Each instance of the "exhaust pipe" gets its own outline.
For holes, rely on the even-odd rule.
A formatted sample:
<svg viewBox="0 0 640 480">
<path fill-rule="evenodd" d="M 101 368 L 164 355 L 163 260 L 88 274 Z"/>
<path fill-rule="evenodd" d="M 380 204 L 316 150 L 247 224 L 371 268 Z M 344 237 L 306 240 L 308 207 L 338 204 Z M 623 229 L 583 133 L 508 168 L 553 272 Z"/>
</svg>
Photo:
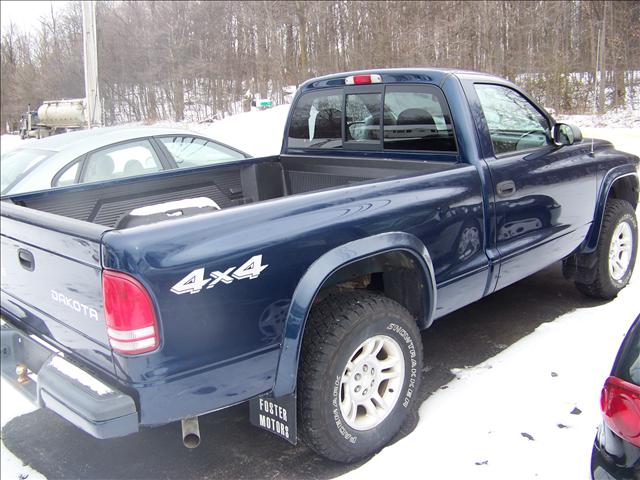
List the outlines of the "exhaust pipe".
<svg viewBox="0 0 640 480">
<path fill-rule="evenodd" d="M 181 420 L 182 426 L 182 434 L 183 442 L 184 446 L 190 449 L 193 449 L 199 446 L 200 442 L 199 421 L 197 416 L 195 417 L 190 417 Z"/>
</svg>

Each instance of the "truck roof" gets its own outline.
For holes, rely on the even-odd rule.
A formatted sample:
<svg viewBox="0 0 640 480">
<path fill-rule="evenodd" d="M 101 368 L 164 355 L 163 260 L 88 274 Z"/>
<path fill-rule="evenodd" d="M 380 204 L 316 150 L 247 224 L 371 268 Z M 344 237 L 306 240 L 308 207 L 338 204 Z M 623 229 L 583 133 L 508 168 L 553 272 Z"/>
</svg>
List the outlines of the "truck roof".
<svg viewBox="0 0 640 480">
<path fill-rule="evenodd" d="M 451 75 L 460 76 L 474 76 L 481 77 L 495 81 L 505 82 L 505 80 L 497 76 L 486 73 L 460 69 L 446 68 L 391 68 L 373 69 L 353 71 L 339 73 L 313 78 L 307 81 L 301 86 L 301 90 L 305 90 L 332 86 L 336 87 L 344 85 L 343 78 L 354 75 L 378 74 L 382 76 L 383 83 L 428 83 L 439 84 Z"/>
</svg>

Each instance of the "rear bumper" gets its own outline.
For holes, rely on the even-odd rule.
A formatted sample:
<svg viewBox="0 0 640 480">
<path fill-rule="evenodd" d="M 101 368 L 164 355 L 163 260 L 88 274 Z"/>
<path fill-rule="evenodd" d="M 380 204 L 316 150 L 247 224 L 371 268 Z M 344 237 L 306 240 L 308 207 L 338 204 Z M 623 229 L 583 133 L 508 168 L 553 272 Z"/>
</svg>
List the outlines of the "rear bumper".
<svg viewBox="0 0 640 480">
<path fill-rule="evenodd" d="M 640 448 L 636 447 L 618 436 L 606 424 L 600 423 L 592 451 L 591 466 L 592 480 L 637 480 L 640 476 Z"/>
<path fill-rule="evenodd" d="M 50 409 L 81 429 L 97 438 L 110 438 L 124 436 L 138 431 L 138 414 L 133 398 L 108 385 L 64 358 L 63 354 L 41 341 L 36 341 L 33 337 L 5 323 L 1 328 L 1 374 L 36 405 Z M 29 373 L 19 383 L 16 369 L 17 365 L 25 365 Z"/>
</svg>

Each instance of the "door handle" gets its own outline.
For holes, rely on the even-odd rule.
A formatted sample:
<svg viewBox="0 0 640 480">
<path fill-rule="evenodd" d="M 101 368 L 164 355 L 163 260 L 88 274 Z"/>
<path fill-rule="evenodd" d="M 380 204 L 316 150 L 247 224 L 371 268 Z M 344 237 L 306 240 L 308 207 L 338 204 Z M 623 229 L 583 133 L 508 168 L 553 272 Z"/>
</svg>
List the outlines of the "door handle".
<svg viewBox="0 0 640 480">
<path fill-rule="evenodd" d="M 498 183 L 496 187 L 498 195 L 503 196 L 509 196 L 515 193 L 516 189 L 515 182 L 511 180 L 506 180 L 508 181 L 503 181 Z"/>
<path fill-rule="evenodd" d="M 34 271 L 35 267 L 35 263 L 33 255 L 30 251 L 20 248 L 18 251 L 18 257 L 20 265 L 25 269 L 29 271 Z"/>
</svg>

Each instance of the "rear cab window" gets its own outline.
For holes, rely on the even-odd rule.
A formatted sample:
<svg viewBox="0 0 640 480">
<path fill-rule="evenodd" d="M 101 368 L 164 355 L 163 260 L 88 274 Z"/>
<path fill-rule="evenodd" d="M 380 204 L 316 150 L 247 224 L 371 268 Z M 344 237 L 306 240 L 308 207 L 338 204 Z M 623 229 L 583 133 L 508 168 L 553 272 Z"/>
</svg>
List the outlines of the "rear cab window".
<svg viewBox="0 0 640 480">
<path fill-rule="evenodd" d="M 380 117 L 382 93 L 348 93 L 346 96 L 346 129 L 345 133 L 347 142 L 355 142 L 361 146 L 367 144 L 376 146 L 380 144 Z"/>
<path fill-rule="evenodd" d="M 386 88 L 384 107 L 384 150 L 393 150 L 455 152 L 456 146 L 451 116 L 445 103 L 442 94 L 434 88 L 429 87 L 401 86 L 390 86 Z"/>
<path fill-rule="evenodd" d="M 337 148 L 342 147 L 342 126 L 343 94 L 341 89 L 335 89 L 308 93 L 302 96 L 296 104 L 292 113 L 288 135 L 288 147 L 293 148 Z"/>
<path fill-rule="evenodd" d="M 375 150 L 379 151 L 456 153 L 457 149 L 451 116 L 443 94 L 437 86 L 425 84 L 391 85 L 378 84 L 358 87 L 348 86 L 341 89 L 324 89 L 303 94 L 293 108 L 287 138 L 287 147 L 292 149 Z"/>
</svg>

